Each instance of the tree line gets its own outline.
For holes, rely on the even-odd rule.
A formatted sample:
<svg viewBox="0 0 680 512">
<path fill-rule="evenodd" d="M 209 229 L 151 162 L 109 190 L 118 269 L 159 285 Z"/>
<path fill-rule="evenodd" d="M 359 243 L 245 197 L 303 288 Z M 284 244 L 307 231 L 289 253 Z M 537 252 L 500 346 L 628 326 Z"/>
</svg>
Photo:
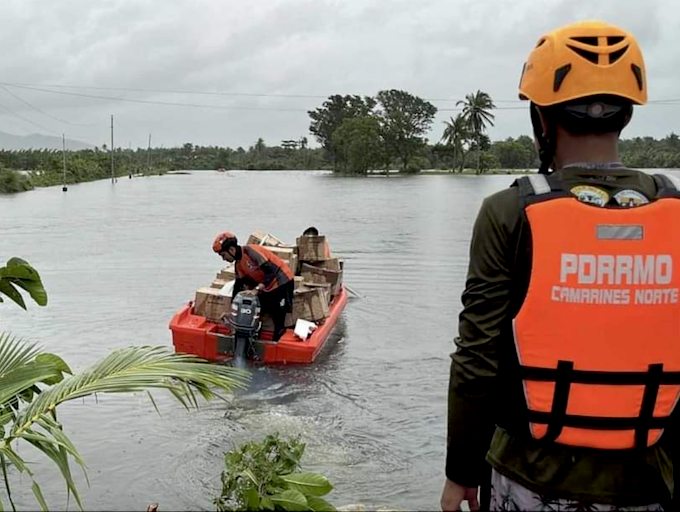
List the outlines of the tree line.
<svg viewBox="0 0 680 512">
<path fill-rule="evenodd" d="M 104 145 L 90 149 L 65 152 L 66 168 L 64 173 L 64 156 L 60 150 L 0 150 L 0 192 L 20 192 L 34 187 L 76 183 L 108 178 L 112 175 L 111 158 L 114 176 L 159 174 L 175 170 L 232 169 L 255 170 L 333 170 L 339 173 L 360 174 L 389 169 L 412 173 L 427 169 L 455 172 L 473 168 L 478 174 L 497 169 L 536 169 L 539 164 L 533 139 L 526 135 L 492 142 L 486 132 L 488 127 L 493 125 L 495 106 L 491 97 L 483 91 L 469 94 L 457 104 L 461 111 L 445 122 L 442 138 L 432 144 L 427 138 L 432 128 L 437 108 L 427 101 L 402 90 L 383 90 L 374 96 L 332 95 L 317 108 L 309 111 L 310 131 L 321 147 L 310 149 L 307 136 L 292 137 L 270 147 L 261 137 L 248 148 L 239 147 L 203 146 L 186 143 L 180 147 L 140 149 L 117 148 L 112 152 Z M 680 137 L 673 133 L 663 138 L 641 137 L 620 141 L 620 153 L 623 164 L 635 168 L 680 168 Z"/>
</svg>

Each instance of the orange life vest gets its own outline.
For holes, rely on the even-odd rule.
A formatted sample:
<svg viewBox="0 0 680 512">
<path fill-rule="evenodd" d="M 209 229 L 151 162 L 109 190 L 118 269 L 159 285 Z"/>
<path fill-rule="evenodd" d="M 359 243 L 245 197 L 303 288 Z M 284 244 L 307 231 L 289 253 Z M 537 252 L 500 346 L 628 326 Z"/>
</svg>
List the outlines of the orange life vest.
<svg viewBox="0 0 680 512">
<path fill-rule="evenodd" d="M 242 247 L 242 255 L 241 259 L 237 261 L 235 268 L 237 278 L 249 278 L 257 283 L 265 283 L 267 275 L 262 266 L 267 262 L 271 264 L 275 273 L 274 277 L 263 290 L 265 292 L 270 292 L 293 279 L 294 275 L 285 261 L 263 247 L 258 245 L 250 244 Z"/>
<path fill-rule="evenodd" d="M 632 208 L 599 207 L 580 202 L 571 193 L 551 187 L 541 174 L 518 180 L 532 239 L 532 266 L 529 287 L 522 306 L 514 320 L 514 336 L 527 407 L 531 435 L 536 438 L 568 445 L 601 449 L 622 449 L 651 446 L 659 440 L 680 396 L 680 304 L 679 300 L 680 232 L 676 224 L 680 219 L 680 194 L 668 177 L 654 176 L 660 191 L 656 199 L 648 204 Z"/>
</svg>

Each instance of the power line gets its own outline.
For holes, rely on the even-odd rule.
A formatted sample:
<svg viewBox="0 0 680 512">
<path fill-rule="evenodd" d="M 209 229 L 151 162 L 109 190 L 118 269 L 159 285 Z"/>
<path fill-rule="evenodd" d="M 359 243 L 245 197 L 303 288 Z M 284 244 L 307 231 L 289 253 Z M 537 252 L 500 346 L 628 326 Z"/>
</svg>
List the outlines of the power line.
<svg viewBox="0 0 680 512">
<path fill-rule="evenodd" d="M 268 97 L 293 98 L 304 99 L 308 98 L 321 99 L 325 99 L 329 96 L 319 95 L 291 94 L 259 93 L 229 92 L 219 91 L 166 90 L 158 89 L 135 88 L 115 87 L 85 86 L 49 84 L 11 83 L 7 83 L 4 85 L 22 87 L 45 87 L 60 88 L 81 89 L 102 90 L 136 92 L 164 94 L 179 94 L 202 95 L 229 96 L 258 97 Z"/>
<path fill-rule="evenodd" d="M 89 126 L 93 126 L 93 123 L 87 124 L 74 123 L 69 121 L 55 116 L 44 111 L 38 107 L 30 103 L 14 93 L 5 86 L 1 85 L 2 89 L 8 94 L 19 101 L 40 113 L 57 121 L 63 123 L 73 126 L 83 126 L 81 127 Z"/>
<path fill-rule="evenodd" d="M 58 133 L 51 129 L 34 122 L 29 119 L 22 116 L 4 105 L 0 103 L 0 109 L 4 110 L 9 114 L 30 124 L 42 130 L 44 130 L 56 135 L 60 135 Z"/>
<path fill-rule="evenodd" d="M 228 92 L 224 91 L 207 91 L 178 89 L 159 89 L 137 88 L 115 87 L 89 86 L 68 85 L 60 84 L 36 84 L 17 82 L 3 84 L 9 86 L 38 88 L 39 87 L 46 87 L 68 89 L 102 90 L 135 92 L 139 92 L 153 94 L 173 94 L 206 95 L 236 97 L 250 97 L 304 99 L 327 99 L 330 95 L 294 94 L 260 93 Z M 465 101 L 459 98 L 422 98 L 428 101 L 452 102 Z M 497 103 L 519 103 L 523 101 L 516 99 L 510 100 L 506 100 L 502 99 L 493 101 Z"/>
<path fill-rule="evenodd" d="M 64 91 L 56 91 L 37 87 L 7 83 L 0 82 L 0 85 L 15 87 L 43 92 L 70 96 L 91 98 L 112 101 L 118 101 L 142 104 L 149 104 L 169 106 L 178 106 L 200 108 L 205 108 L 231 110 L 249 110 L 272 111 L 297 112 L 307 112 L 307 109 L 298 109 L 274 107 L 254 107 L 232 106 L 221 105 L 199 104 L 180 102 L 175 102 L 152 100 L 145 100 L 130 98 L 122 98 Z"/>
</svg>

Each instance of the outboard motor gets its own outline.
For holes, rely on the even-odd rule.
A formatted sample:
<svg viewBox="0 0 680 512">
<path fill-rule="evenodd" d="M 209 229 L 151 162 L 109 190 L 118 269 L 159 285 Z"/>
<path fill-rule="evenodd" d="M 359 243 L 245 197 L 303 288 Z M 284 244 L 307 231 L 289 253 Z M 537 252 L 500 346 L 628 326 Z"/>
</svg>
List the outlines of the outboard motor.
<svg viewBox="0 0 680 512">
<path fill-rule="evenodd" d="M 261 327 L 260 314 L 260 303 L 257 295 L 250 295 L 240 292 L 233 298 L 231 305 L 231 310 L 228 322 L 232 326 L 234 333 L 234 365 L 241 368 L 245 366 L 245 361 L 248 353 L 251 349 L 251 345 Z"/>
</svg>

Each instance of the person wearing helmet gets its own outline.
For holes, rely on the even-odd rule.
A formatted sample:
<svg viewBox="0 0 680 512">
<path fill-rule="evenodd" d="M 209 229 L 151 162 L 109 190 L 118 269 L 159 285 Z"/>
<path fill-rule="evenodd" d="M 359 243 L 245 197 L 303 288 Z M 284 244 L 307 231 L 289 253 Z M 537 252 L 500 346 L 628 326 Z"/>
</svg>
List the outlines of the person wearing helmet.
<svg viewBox="0 0 680 512">
<path fill-rule="evenodd" d="M 669 229 L 669 219 L 680 219 L 680 190 L 671 179 L 626 168 L 618 158 L 618 137 L 633 115 L 633 107 L 647 102 L 647 82 L 642 54 L 634 35 L 607 23 L 589 20 L 562 27 L 540 38 L 523 67 L 519 89 L 520 98 L 527 100 L 541 163 L 539 173 L 518 179 L 511 187 L 485 198 L 478 214 L 471 239 L 470 259 L 449 383 L 446 477 L 440 504 L 443 510 L 458 510 L 464 500 L 472 510 L 486 510 L 660 510 L 670 505 L 673 492 L 673 440 L 679 433 L 673 414 L 680 394 L 680 373 L 678 279 L 672 271 L 673 258 L 680 258 L 680 235 Z"/>
<path fill-rule="evenodd" d="M 294 275 L 286 262 L 264 247 L 259 245 L 250 244 L 243 246 L 238 245 L 237 237 L 229 231 L 218 234 L 213 243 L 213 251 L 227 262 L 235 262 L 235 271 L 236 277 L 233 290 L 233 297 L 247 287 L 251 288 L 250 292 L 258 295 L 263 313 L 270 314 L 274 323 L 274 332 L 273 341 L 278 341 L 285 330 L 285 317 L 292 309 L 294 286 Z"/>
</svg>

